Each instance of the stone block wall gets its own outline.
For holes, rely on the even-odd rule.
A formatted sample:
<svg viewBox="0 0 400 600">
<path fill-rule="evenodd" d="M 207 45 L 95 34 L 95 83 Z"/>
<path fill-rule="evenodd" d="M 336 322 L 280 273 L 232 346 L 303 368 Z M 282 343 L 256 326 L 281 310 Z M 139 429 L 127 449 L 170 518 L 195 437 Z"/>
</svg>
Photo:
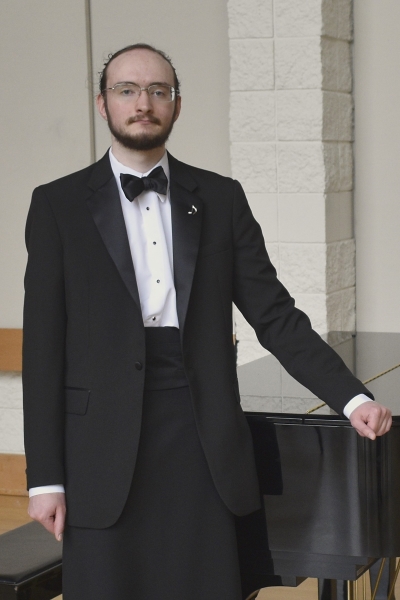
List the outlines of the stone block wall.
<svg viewBox="0 0 400 600">
<path fill-rule="evenodd" d="M 320 333 L 336 330 L 352 330 L 355 326 L 355 249 L 353 234 L 353 161 L 352 157 L 353 115 L 351 46 L 352 34 L 352 0 L 228 0 L 229 30 L 231 66 L 230 125 L 232 175 L 242 183 L 255 216 L 261 224 L 269 253 L 281 279 L 295 298 L 297 305 L 308 313 L 316 330 Z M 266 354 L 240 313 L 236 311 L 237 336 L 239 340 L 239 363 L 244 363 Z"/>
</svg>

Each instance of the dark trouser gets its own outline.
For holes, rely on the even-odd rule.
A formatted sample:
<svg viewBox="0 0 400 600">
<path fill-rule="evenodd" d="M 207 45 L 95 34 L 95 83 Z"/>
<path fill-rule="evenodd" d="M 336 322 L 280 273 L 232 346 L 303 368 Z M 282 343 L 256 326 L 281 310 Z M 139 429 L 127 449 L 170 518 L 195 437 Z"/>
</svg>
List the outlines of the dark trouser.
<svg viewBox="0 0 400 600">
<path fill-rule="evenodd" d="M 67 527 L 64 538 L 64 575 L 63 594 L 64 600 L 236 600 L 242 599 L 234 518 L 220 498 L 213 483 L 198 436 L 193 414 L 190 393 L 181 368 L 179 333 L 175 328 L 153 329 L 147 333 L 147 354 L 146 361 L 149 366 L 144 397 L 141 435 L 137 462 L 130 492 L 123 513 L 115 525 L 101 530 Z M 174 383 L 179 387 L 162 389 Z"/>
</svg>

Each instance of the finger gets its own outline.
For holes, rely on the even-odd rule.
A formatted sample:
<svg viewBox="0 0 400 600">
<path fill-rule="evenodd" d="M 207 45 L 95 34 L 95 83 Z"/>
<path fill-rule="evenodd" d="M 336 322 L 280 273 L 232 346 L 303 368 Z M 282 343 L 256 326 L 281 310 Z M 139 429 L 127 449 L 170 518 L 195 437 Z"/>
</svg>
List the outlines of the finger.
<svg viewBox="0 0 400 600">
<path fill-rule="evenodd" d="M 37 519 L 45 528 L 48 531 L 52 534 L 54 534 L 54 518 L 53 516 L 49 516 L 49 517 L 42 519 L 41 520 Z"/>
<path fill-rule="evenodd" d="M 392 414 L 390 413 L 387 418 L 386 429 L 385 433 L 386 433 L 391 429 L 393 422 L 392 418 Z"/>
<path fill-rule="evenodd" d="M 378 435 L 382 435 L 387 432 L 390 428 L 391 422 L 391 412 L 384 407 L 378 407 L 381 409 L 377 411 L 377 406 L 376 409 L 370 412 L 367 416 L 366 420 L 369 427 Z"/>
<path fill-rule="evenodd" d="M 385 434 L 390 430 L 392 423 L 392 418 L 390 414 L 388 414 L 383 418 L 379 428 L 377 432 L 376 432 L 378 436 L 381 436 Z"/>
<path fill-rule="evenodd" d="M 50 530 L 54 522 L 53 515 L 44 510 L 40 506 L 39 508 L 34 505 L 32 508 L 28 508 L 28 513 L 31 518 L 37 521 L 41 524 L 48 530 Z"/>
<path fill-rule="evenodd" d="M 367 437 L 372 440 L 375 440 L 376 436 L 376 434 L 374 430 L 360 418 L 358 418 L 354 421 L 353 426 L 359 434 L 363 437 Z"/>
<path fill-rule="evenodd" d="M 54 532 L 54 521 L 55 517 L 56 507 L 52 502 L 49 502 L 49 498 L 47 497 L 44 498 L 39 495 L 31 498 L 29 502 L 28 513 L 30 517 L 42 524 L 46 529 L 48 531 L 53 534 Z"/>
<path fill-rule="evenodd" d="M 383 435 L 389 431 L 392 423 L 391 412 L 386 409 L 379 411 L 373 411 L 370 413 L 358 415 L 354 415 L 352 422 L 352 424 L 361 436 L 374 440 L 378 436 Z"/>
<path fill-rule="evenodd" d="M 63 534 L 64 530 L 65 518 L 65 508 L 61 506 L 58 506 L 56 512 L 54 523 L 54 533 L 55 537 L 58 541 L 62 541 Z"/>
</svg>

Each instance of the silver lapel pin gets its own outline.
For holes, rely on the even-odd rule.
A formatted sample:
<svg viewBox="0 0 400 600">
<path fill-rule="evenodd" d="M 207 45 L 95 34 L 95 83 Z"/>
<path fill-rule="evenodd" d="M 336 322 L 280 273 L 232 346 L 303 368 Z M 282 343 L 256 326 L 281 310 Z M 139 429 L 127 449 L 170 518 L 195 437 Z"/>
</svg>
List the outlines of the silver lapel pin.
<svg viewBox="0 0 400 600">
<path fill-rule="evenodd" d="M 192 204 L 192 208 L 189 212 L 188 210 L 188 214 L 196 214 L 197 212 L 197 208 L 193 205 Z"/>
</svg>

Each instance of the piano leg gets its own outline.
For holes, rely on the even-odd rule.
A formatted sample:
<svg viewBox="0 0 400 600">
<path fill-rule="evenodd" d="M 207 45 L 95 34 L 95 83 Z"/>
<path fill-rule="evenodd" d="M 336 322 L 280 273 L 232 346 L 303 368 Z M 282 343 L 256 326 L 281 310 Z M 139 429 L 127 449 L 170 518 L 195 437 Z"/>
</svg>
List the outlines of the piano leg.
<svg viewBox="0 0 400 600">
<path fill-rule="evenodd" d="M 326 579 L 318 579 L 318 600 L 337 600 L 336 580 Z"/>
<path fill-rule="evenodd" d="M 386 600 L 393 580 L 396 566 L 396 558 L 392 557 L 391 558 L 387 558 L 383 569 L 382 575 L 375 598 L 375 600 Z M 375 590 L 374 589 L 382 561 L 377 561 L 370 569 L 370 576 L 371 590 Z M 393 594 L 391 600 L 395 600 L 395 596 Z"/>
<path fill-rule="evenodd" d="M 348 582 L 340 580 L 318 579 L 318 600 L 355 600 L 355 591 L 353 587 L 354 582 L 349 582 L 351 586 L 348 586 Z M 396 558 L 392 557 L 386 560 L 376 594 L 375 600 L 387 600 L 390 589 L 394 578 L 396 566 Z M 381 564 L 381 561 L 378 561 L 369 568 L 370 574 L 371 594 L 374 589 L 378 576 Z M 393 593 L 391 600 L 396 600 Z"/>
<path fill-rule="evenodd" d="M 318 600 L 355 600 L 348 595 L 348 590 L 347 581 L 340 580 L 324 579 L 318 579 Z"/>
</svg>

